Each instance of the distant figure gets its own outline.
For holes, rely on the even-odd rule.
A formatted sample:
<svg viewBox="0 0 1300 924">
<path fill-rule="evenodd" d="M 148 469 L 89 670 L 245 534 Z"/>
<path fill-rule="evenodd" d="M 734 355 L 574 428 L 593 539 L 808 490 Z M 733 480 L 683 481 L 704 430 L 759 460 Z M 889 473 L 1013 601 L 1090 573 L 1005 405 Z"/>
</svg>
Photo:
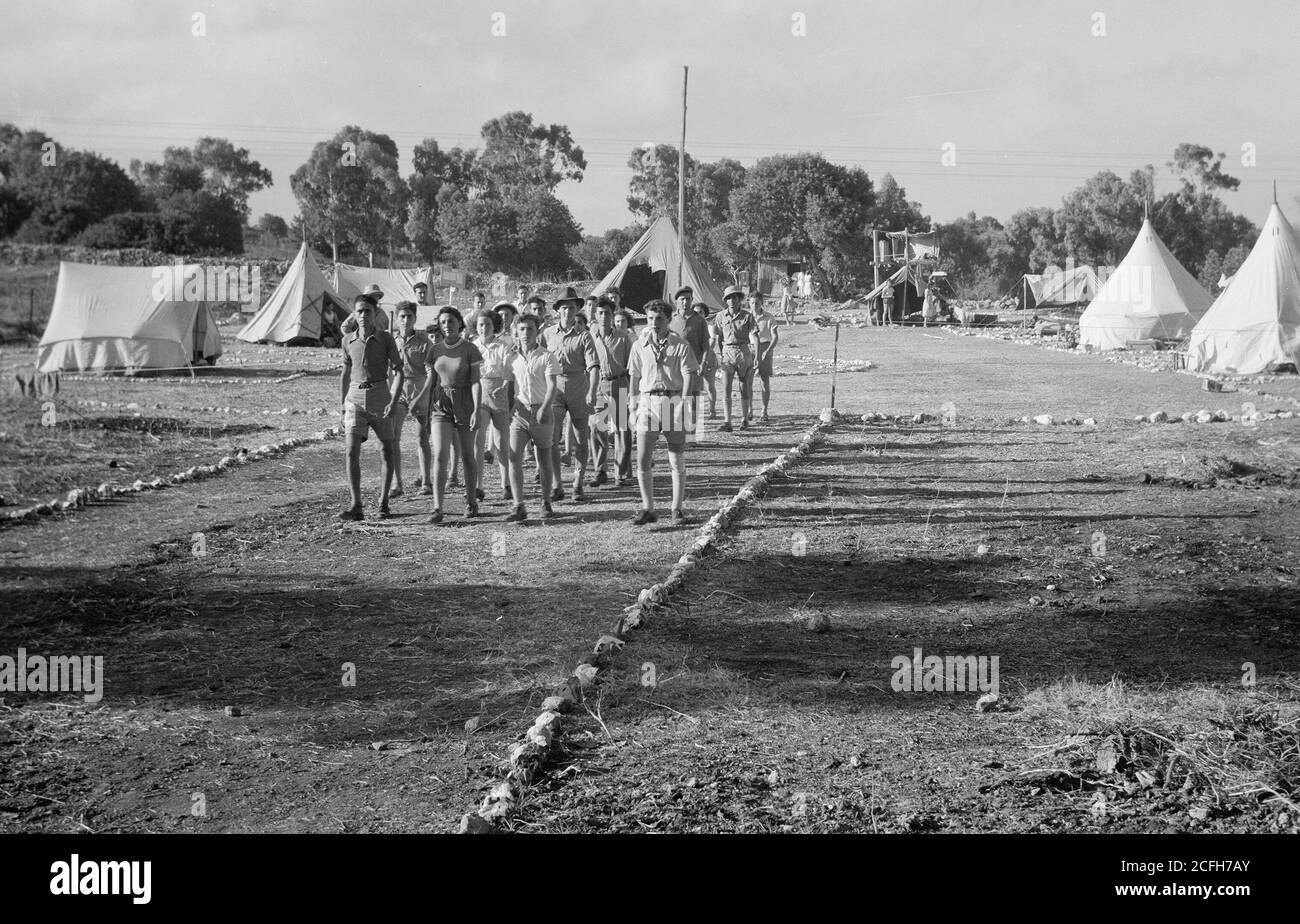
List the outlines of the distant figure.
<svg viewBox="0 0 1300 924">
<path fill-rule="evenodd" d="M 791 280 L 787 277 L 783 279 L 780 300 L 780 311 L 783 314 L 788 325 L 793 325 L 795 321 L 795 304 L 791 288 Z"/>
<path fill-rule="evenodd" d="M 938 313 L 938 298 L 937 294 L 932 287 L 927 287 L 924 296 L 922 308 L 922 312 L 923 326 L 928 327 L 932 321 L 937 323 Z"/>
<path fill-rule="evenodd" d="M 886 326 L 892 326 L 894 319 L 894 302 L 895 298 L 892 285 L 887 283 L 882 296 L 882 304 L 883 324 Z"/>
</svg>

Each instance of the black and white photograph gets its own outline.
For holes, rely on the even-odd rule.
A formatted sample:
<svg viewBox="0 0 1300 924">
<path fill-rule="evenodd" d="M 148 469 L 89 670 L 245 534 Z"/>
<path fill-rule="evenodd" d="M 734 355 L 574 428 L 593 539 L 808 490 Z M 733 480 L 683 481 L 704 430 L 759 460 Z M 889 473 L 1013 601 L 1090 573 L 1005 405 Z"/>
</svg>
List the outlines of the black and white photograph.
<svg viewBox="0 0 1300 924">
<path fill-rule="evenodd" d="M 1060 887 L 1114 909 L 1165 895 L 1231 913 L 1284 880 L 1274 836 L 1300 833 L 1300 15 L 1293 3 L 764 0 L 345 2 L 341 0 L 57 0 L 5 4 L 0 20 L 0 851 L 15 860 L 1 894 L 122 907 L 195 900 L 195 871 L 246 857 L 320 856 L 330 867 L 459 854 L 501 864 L 510 839 L 449 840 L 461 834 L 687 834 L 651 861 L 737 849 L 792 870 L 824 852 L 875 858 L 859 872 L 915 889 L 939 863 L 1009 901 Z"/>
</svg>

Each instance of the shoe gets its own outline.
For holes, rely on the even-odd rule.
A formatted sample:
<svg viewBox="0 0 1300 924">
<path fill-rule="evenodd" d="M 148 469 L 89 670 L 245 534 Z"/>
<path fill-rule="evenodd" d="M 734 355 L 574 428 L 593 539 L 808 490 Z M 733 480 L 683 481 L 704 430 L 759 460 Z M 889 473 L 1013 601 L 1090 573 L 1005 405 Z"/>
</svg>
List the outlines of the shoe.
<svg viewBox="0 0 1300 924">
<path fill-rule="evenodd" d="M 431 496 L 433 492 L 431 485 L 425 484 L 420 487 L 419 494 L 423 496 Z"/>
<path fill-rule="evenodd" d="M 718 419 L 718 415 L 716 411 L 711 409 L 708 415 L 708 420 L 713 420 Z"/>
<path fill-rule="evenodd" d="M 485 500 L 486 495 L 484 490 L 480 488 L 475 490 L 475 495 L 478 501 L 482 501 Z"/>
<path fill-rule="evenodd" d="M 607 473 L 603 470 L 598 472 L 591 482 L 593 487 L 599 487 L 608 483 L 609 479 Z"/>
<path fill-rule="evenodd" d="M 681 508 L 677 508 L 672 511 L 672 522 L 676 525 L 683 525 L 689 523 L 690 519 Z"/>
<path fill-rule="evenodd" d="M 540 469 L 535 472 L 533 480 L 539 484 L 541 480 L 541 474 Z"/>
<path fill-rule="evenodd" d="M 359 521 L 363 520 L 363 512 L 361 506 L 347 508 L 338 514 L 338 519 L 346 521 Z"/>
<path fill-rule="evenodd" d="M 447 486 L 450 487 L 459 487 L 461 483 L 458 477 L 453 477 L 448 479 Z"/>
<path fill-rule="evenodd" d="M 412 482 L 412 486 L 418 488 L 424 486 L 426 486 L 423 477 L 418 477 Z"/>
<path fill-rule="evenodd" d="M 556 487 L 553 491 L 550 498 L 551 501 L 557 501 L 564 500 L 566 495 L 562 488 Z"/>
<path fill-rule="evenodd" d="M 478 504 L 472 502 L 467 505 L 466 510 L 463 516 L 466 519 L 478 518 Z"/>
<path fill-rule="evenodd" d="M 493 451 L 489 449 L 485 449 L 484 456 L 484 464 L 492 464 L 495 460 Z"/>
<path fill-rule="evenodd" d="M 732 432 L 733 428 L 729 421 L 726 421 L 717 428 L 721 432 Z M 743 429 L 743 423 L 742 426 Z"/>
<path fill-rule="evenodd" d="M 427 522 L 430 524 L 440 524 L 443 520 L 443 512 L 438 508 L 429 518 Z"/>
<path fill-rule="evenodd" d="M 742 420 L 738 428 L 742 431 L 747 430 L 750 424 L 748 419 L 742 419 Z"/>
<path fill-rule="evenodd" d="M 542 507 L 542 514 L 543 518 L 554 517 L 554 511 L 549 501 L 544 501 Z"/>
<path fill-rule="evenodd" d="M 768 414 L 764 413 L 761 418 L 761 421 L 765 423 L 770 422 L 770 418 Z"/>
<path fill-rule="evenodd" d="M 506 522 L 524 522 L 527 518 L 526 508 L 522 505 L 518 505 L 510 515 L 505 518 Z"/>
<path fill-rule="evenodd" d="M 572 489 L 572 498 L 575 503 L 584 499 L 584 491 L 581 484 L 575 484 Z"/>
<path fill-rule="evenodd" d="M 388 504 L 381 504 L 378 511 L 378 517 L 381 519 L 386 519 L 391 518 L 392 515 Z"/>
<path fill-rule="evenodd" d="M 390 490 L 389 495 L 390 499 L 402 496 L 404 492 L 402 486 L 398 485 Z"/>
<path fill-rule="evenodd" d="M 513 495 L 512 488 L 508 485 L 503 487 L 502 498 L 503 500 L 508 501 L 513 500 Z"/>
<path fill-rule="evenodd" d="M 630 476 L 619 476 L 617 480 L 617 487 L 626 487 L 635 485 L 635 479 Z"/>
<path fill-rule="evenodd" d="M 632 521 L 633 525 L 639 526 L 657 522 L 657 515 L 652 511 L 643 508 Z"/>
</svg>

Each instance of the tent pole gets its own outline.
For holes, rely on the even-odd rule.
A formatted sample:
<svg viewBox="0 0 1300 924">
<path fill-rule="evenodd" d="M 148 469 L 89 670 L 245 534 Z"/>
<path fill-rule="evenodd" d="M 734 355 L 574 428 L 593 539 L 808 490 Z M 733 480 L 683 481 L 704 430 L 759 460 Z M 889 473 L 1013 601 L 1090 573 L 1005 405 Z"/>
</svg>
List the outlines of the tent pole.
<svg viewBox="0 0 1300 924">
<path fill-rule="evenodd" d="M 677 272 L 677 286 L 681 287 L 683 283 L 683 272 L 684 252 L 687 245 L 687 239 L 685 219 L 685 158 L 688 70 L 688 66 L 683 66 L 682 130 L 679 152 L 678 229 L 680 242 Z"/>
</svg>

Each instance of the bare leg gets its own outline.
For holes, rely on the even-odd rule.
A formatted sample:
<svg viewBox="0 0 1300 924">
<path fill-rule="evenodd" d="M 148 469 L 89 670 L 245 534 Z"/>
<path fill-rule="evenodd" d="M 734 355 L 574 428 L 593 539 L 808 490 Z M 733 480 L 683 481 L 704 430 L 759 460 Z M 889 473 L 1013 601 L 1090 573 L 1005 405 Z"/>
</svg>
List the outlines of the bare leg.
<svg viewBox="0 0 1300 924">
<path fill-rule="evenodd" d="M 724 369 L 724 418 L 726 423 L 730 424 L 732 419 L 732 395 L 734 372 L 732 369 Z"/>
<path fill-rule="evenodd" d="M 637 479 L 644 509 L 654 511 L 653 480 L 653 473 L 652 469 L 654 448 L 658 438 L 658 433 L 651 431 L 640 431 L 638 435 L 637 448 Z"/>
<path fill-rule="evenodd" d="M 422 485 L 431 485 L 431 457 L 432 457 L 429 420 L 427 416 L 422 421 L 418 422 L 418 454 L 422 477 Z"/>
<path fill-rule="evenodd" d="M 434 507 L 441 512 L 444 505 L 452 448 L 455 441 L 453 437 L 454 427 L 450 420 L 434 419 L 431 423 L 432 442 L 434 453 Z"/>
<path fill-rule="evenodd" d="M 362 504 L 360 486 L 361 481 L 360 466 L 361 441 L 352 437 L 348 445 L 345 464 L 345 470 L 349 487 L 352 509 L 362 509 Z"/>
<path fill-rule="evenodd" d="M 685 484 L 685 473 L 684 442 L 669 443 L 669 461 L 672 477 L 672 510 L 681 510 L 684 502 Z"/>
<path fill-rule="evenodd" d="M 460 456 L 463 461 L 464 475 L 464 483 L 468 507 L 477 505 L 476 493 L 478 478 L 478 468 L 475 451 L 475 432 L 467 428 L 454 428 L 455 440 L 459 445 Z"/>
<path fill-rule="evenodd" d="M 383 509 L 388 506 L 394 471 L 398 454 L 398 440 L 394 438 L 381 442 L 382 462 L 382 486 L 380 498 L 380 505 Z"/>
</svg>

